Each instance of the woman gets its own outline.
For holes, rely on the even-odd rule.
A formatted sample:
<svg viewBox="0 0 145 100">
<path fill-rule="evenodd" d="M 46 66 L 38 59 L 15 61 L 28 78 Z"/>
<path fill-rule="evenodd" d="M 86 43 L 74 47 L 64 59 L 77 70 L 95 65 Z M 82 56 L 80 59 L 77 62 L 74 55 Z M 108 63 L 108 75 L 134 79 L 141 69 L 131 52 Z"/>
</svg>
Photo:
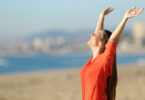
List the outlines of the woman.
<svg viewBox="0 0 145 100">
<path fill-rule="evenodd" d="M 116 92 L 117 78 L 117 74 L 116 55 L 116 49 L 118 41 L 119 40 L 125 26 L 125 25 L 129 18 L 132 18 L 138 16 L 143 12 L 144 8 L 141 8 L 137 10 L 134 9 L 137 7 L 133 7 L 127 11 L 124 16 L 122 21 L 121 22 L 112 34 L 110 31 L 106 30 L 103 29 L 104 16 L 108 14 L 113 11 L 113 8 L 109 8 L 103 11 L 100 15 L 100 17 L 96 27 L 95 33 L 93 34 L 91 34 L 91 38 L 87 43 L 90 47 L 92 51 L 93 55 L 87 62 L 80 72 L 81 83 L 82 91 L 82 100 L 115 100 Z"/>
</svg>

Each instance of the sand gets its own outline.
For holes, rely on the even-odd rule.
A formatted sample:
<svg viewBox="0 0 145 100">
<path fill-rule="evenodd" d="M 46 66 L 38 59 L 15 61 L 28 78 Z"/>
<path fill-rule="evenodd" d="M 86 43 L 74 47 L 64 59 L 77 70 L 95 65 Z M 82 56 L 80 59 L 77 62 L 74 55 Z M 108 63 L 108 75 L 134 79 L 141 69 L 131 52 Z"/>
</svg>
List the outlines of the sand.
<svg viewBox="0 0 145 100">
<path fill-rule="evenodd" d="M 62 70 L 49 71 L 41 72 L 21 73 L 4 75 L 0 75 L 0 100 L 82 100 L 81 93 L 80 73 L 80 67 L 78 68 Z M 124 65 L 118 67 L 118 82 L 117 89 L 116 100 L 145 100 L 145 66 L 131 65 Z"/>
</svg>

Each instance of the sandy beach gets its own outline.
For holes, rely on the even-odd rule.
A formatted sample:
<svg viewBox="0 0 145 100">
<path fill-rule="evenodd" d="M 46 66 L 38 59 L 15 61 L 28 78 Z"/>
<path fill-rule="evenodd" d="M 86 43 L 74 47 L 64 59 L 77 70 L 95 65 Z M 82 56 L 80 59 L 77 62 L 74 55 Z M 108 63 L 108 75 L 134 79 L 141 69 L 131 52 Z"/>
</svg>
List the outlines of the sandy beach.
<svg viewBox="0 0 145 100">
<path fill-rule="evenodd" d="M 80 73 L 80 68 L 73 68 L 75 69 L 59 70 L 51 71 L 24 73 L 10 74 L 0 75 L 0 100 L 82 100 L 81 93 Z M 131 65 L 121 65 L 123 66 L 118 66 L 118 80 L 117 91 L 116 100 L 145 100 L 145 66 Z"/>
</svg>

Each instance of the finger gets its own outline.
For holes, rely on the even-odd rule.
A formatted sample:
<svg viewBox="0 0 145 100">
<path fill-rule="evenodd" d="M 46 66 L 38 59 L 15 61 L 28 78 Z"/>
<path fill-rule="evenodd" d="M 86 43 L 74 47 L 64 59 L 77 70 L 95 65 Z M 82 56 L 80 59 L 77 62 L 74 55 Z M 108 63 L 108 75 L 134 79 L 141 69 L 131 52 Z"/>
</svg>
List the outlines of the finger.
<svg viewBox="0 0 145 100">
<path fill-rule="evenodd" d="M 108 10 L 113 10 L 115 8 L 111 8 Z"/>
<path fill-rule="evenodd" d="M 108 11 L 110 8 L 110 7 L 106 9 L 105 8 L 104 12 Z"/>
<path fill-rule="evenodd" d="M 108 7 L 107 10 L 108 10 L 112 7 Z"/>
<path fill-rule="evenodd" d="M 140 8 L 139 11 L 139 12 L 143 12 L 144 10 L 144 8 Z"/>
<path fill-rule="evenodd" d="M 140 9 L 139 9 L 135 11 L 135 14 L 140 13 Z"/>
<path fill-rule="evenodd" d="M 138 16 L 142 13 L 137 13 L 133 16 Z"/>
<path fill-rule="evenodd" d="M 135 9 L 137 7 L 135 6 L 133 7 L 128 10 L 129 12 Z"/>
<path fill-rule="evenodd" d="M 109 10 L 111 7 L 108 7 Z"/>
<path fill-rule="evenodd" d="M 144 9 L 145 8 L 141 8 L 137 10 L 136 13 L 142 13 Z"/>
<path fill-rule="evenodd" d="M 136 8 L 136 6 L 133 6 L 133 7 L 129 9 L 132 10 Z"/>
<path fill-rule="evenodd" d="M 135 17 L 140 15 L 141 14 L 137 14 L 135 15 L 133 16 Z"/>
<path fill-rule="evenodd" d="M 114 8 L 110 7 L 109 6 L 108 10 L 112 10 Z"/>
<path fill-rule="evenodd" d="M 114 10 L 114 8 L 110 8 L 109 10 L 110 12 Z"/>
<path fill-rule="evenodd" d="M 141 12 L 145 9 L 141 8 L 140 8 L 136 11 L 139 12 Z"/>
</svg>

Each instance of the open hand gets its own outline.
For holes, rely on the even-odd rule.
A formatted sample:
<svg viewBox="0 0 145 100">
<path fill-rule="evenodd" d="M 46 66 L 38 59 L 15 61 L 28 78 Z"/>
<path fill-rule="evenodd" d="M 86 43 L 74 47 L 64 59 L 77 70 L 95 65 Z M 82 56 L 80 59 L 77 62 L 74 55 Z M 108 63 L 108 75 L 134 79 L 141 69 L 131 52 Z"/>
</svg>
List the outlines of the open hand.
<svg viewBox="0 0 145 100">
<path fill-rule="evenodd" d="M 100 14 L 107 15 L 115 9 L 110 7 L 106 9 Z"/>
<path fill-rule="evenodd" d="M 125 13 L 125 17 L 128 18 L 132 18 L 138 16 L 143 12 L 144 8 L 141 8 L 137 10 L 135 10 L 136 7 L 135 6 L 131 8 Z"/>
</svg>

